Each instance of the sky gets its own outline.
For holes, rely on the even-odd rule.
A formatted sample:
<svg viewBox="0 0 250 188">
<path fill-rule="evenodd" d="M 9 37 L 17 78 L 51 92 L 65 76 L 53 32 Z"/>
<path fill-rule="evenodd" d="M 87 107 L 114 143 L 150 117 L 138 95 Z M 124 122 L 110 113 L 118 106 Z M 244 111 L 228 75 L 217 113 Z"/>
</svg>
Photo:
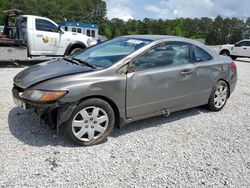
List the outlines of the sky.
<svg viewBox="0 0 250 188">
<path fill-rule="evenodd" d="M 107 17 L 110 19 L 114 18 L 118 18 L 122 19 L 126 21 L 129 19 L 144 19 L 145 17 L 157 19 L 173 19 L 182 17 L 187 18 L 194 18 L 209 17 L 214 18 L 218 15 L 225 17 L 236 17 L 244 19 L 250 17 L 250 13 L 249 9 L 250 5 L 250 0 L 104 0 L 107 4 Z"/>
</svg>

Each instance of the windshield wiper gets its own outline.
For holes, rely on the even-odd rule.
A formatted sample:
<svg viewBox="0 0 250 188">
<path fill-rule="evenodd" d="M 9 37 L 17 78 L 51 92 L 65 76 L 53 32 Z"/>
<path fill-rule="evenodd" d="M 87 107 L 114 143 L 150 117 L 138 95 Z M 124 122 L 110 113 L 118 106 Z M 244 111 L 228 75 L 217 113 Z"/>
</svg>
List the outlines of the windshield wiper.
<svg viewBox="0 0 250 188">
<path fill-rule="evenodd" d="M 64 57 L 63 59 L 74 64 L 79 65 L 80 65 L 80 63 L 76 61 L 75 61 L 71 58 Z"/>
<path fill-rule="evenodd" d="M 96 66 L 85 61 L 79 60 L 81 59 L 73 58 L 72 59 L 81 63 L 91 68 L 96 69 L 97 67 Z"/>
</svg>

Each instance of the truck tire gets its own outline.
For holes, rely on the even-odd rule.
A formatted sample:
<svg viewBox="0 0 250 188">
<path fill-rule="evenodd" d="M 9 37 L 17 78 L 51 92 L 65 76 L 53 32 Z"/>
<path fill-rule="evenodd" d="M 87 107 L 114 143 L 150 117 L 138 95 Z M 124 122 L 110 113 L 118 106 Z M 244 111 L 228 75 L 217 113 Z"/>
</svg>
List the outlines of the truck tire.
<svg viewBox="0 0 250 188">
<path fill-rule="evenodd" d="M 76 54 L 83 50 L 85 48 L 75 47 L 77 48 L 73 48 L 69 53 L 69 56 L 75 55 Z"/>
<path fill-rule="evenodd" d="M 230 56 L 230 52 L 227 50 L 222 50 L 220 53 L 220 55 L 226 56 Z"/>
</svg>

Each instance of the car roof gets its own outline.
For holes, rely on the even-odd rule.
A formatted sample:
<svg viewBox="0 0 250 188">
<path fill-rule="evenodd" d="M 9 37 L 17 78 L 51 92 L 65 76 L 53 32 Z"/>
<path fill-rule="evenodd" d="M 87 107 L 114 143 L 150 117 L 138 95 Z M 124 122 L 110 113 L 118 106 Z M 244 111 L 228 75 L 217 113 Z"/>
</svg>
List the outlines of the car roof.
<svg viewBox="0 0 250 188">
<path fill-rule="evenodd" d="M 201 48 L 210 53 L 210 55 L 214 56 L 215 58 L 218 54 L 215 51 L 207 47 L 207 46 L 200 42 L 196 40 L 191 39 L 177 36 L 163 35 L 129 35 L 125 36 L 121 36 L 127 38 L 141 39 L 154 41 L 163 40 L 175 41 L 186 42 L 192 44 Z"/>
<path fill-rule="evenodd" d="M 143 39 L 155 41 L 157 40 L 170 38 L 174 38 L 174 36 L 164 35 L 128 35 L 126 36 L 122 36 L 125 37 L 130 38 Z"/>
</svg>

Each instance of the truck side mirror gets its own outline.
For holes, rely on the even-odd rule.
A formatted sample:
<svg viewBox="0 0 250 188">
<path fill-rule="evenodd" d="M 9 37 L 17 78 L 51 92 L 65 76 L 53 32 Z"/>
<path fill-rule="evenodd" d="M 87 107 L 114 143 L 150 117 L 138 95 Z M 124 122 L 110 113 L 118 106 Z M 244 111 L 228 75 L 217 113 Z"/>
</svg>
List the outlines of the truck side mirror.
<svg viewBox="0 0 250 188">
<path fill-rule="evenodd" d="M 63 32 L 60 25 L 58 25 L 58 32 L 61 34 L 65 33 Z"/>
</svg>

